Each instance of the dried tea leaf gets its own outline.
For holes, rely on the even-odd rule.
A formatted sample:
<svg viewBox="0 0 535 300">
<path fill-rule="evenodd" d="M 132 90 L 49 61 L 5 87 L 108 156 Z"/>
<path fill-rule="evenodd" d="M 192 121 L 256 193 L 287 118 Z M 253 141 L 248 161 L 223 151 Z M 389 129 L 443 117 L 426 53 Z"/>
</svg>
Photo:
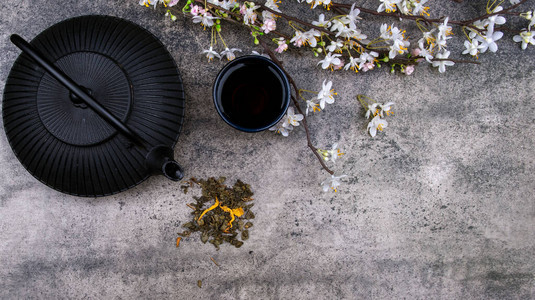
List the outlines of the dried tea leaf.
<svg viewBox="0 0 535 300">
<path fill-rule="evenodd" d="M 208 232 L 203 232 L 201 236 L 201 239 L 202 243 L 206 243 L 208 241 L 209 237 Z"/>
<path fill-rule="evenodd" d="M 243 242 L 237 239 L 239 235 L 245 241 L 249 236 L 249 232 L 243 233 L 245 229 L 253 225 L 249 222 L 245 223 L 245 219 L 254 219 L 254 213 L 250 210 L 253 204 L 251 204 L 253 193 L 248 185 L 239 180 L 231 187 L 224 184 L 226 178 L 222 177 L 217 179 L 212 177 L 205 180 L 199 180 L 191 177 L 190 182 L 198 184 L 202 188 L 201 197 L 192 197 L 197 202 L 188 204 L 189 208 L 195 209 L 191 213 L 193 220 L 183 225 L 187 229 L 192 232 L 201 232 L 201 243 L 211 242 L 218 250 L 221 244 L 228 243 L 238 248 L 242 246 Z"/>
<path fill-rule="evenodd" d="M 202 288 L 202 280 L 198 280 L 197 283 L 198 287 L 201 288 Z"/>
<path fill-rule="evenodd" d="M 247 229 L 253 226 L 253 223 L 249 222 L 247 222 L 244 226 L 245 229 Z"/>
<path fill-rule="evenodd" d="M 247 240 L 249 237 L 249 232 L 248 230 L 244 230 L 244 232 L 243 230 L 241 234 L 242 240 L 245 240 L 243 241 Z"/>
<path fill-rule="evenodd" d="M 231 240 L 233 241 L 229 242 L 237 248 L 240 248 L 243 244 L 243 242 L 235 239 L 236 240 Z"/>
<path fill-rule="evenodd" d="M 181 226 L 190 230 L 195 230 L 196 228 L 195 224 L 193 222 L 189 222 L 184 224 Z"/>
<path fill-rule="evenodd" d="M 186 231 L 181 232 L 183 233 L 178 233 L 179 236 L 185 237 L 189 237 L 191 234 L 191 232 L 186 230 Z"/>
<path fill-rule="evenodd" d="M 254 213 L 251 211 L 249 209 L 245 216 L 245 219 L 254 219 L 255 217 Z"/>
</svg>

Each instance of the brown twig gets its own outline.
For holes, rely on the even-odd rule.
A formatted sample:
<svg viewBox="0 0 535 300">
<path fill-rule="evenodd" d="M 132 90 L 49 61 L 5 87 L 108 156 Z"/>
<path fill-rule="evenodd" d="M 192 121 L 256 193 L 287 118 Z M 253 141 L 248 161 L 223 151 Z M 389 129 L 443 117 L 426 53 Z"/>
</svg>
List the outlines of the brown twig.
<svg viewBox="0 0 535 300">
<path fill-rule="evenodd" d="M 450 58 L 444 59 L 434 58 L 430 61 L 451 61 L 455 63 L 465 63 L 476 64 L 480 64 L 479 62 L 475 61 L 465 60 L 449 59 Z"/>
<path fill-rule="evenodd" d="M 307 145 L 312 151 L 319 161 L 321 165 L 325 171 L 332 175 L 335 173 L 327 167 L 319 153 L 317 148 L 312 144 L 310 132 L 307 123 L 306 116 L 303 112 L 295 96 L 291 94 L 291 98 L 295 106 L 298 111 L 303 117 L 302 124 L 305 129 L 307 140 Z M 259 41 L 261 45 L 270 57 L 283 71 L 287 77 L 296 94 L 300 93 L 296 83 L 283 66 L 281 61 L 277 58 L 273 52 L 267 45 L 263 39 L 259 38 Z"/>
<path fill-rule="evenodd" d="M 519 34 L 523 31 L 521 30 L 511 29 L 511 28 L 503 26 L 499 26 L 495 27 L 495 30 L 498 31 L 505 31 L 515 34 Z"/>
<path fill-rule="evenodd" d="M 507 13 L 523 4 L 523 3 L 527 1 L 528 0 L 523 0 L 518 3 L 507 8 L 502 10 L 503 11 L 488 14 L 478 17 L 468 20 L 462 21 L 469 24 L 473 23 L 477 21 L 482 20 L 491 16 L 503 14 Z M 519 12 L 518 15 L 520 14 Z"/>
<path fill-rule="evenodd" d="M 413 56 L 415 57 L 407 58 L 397 58 L 389 60 L 389 63 L 394 64 L 418 64 L 421 60 L 425 59 L 425 57 L 419 56 Z M 430 60 L 433 61 L 451 61 L 455 63 L 465 63 L 476 64 L 480 64 L 479 62 L 470 60 L 466 60 L 450 59 L 449 58 L 445 59 L 434 58 Z"/>
<path fill-rule="evenodd" d="M 417 21 L 420 20 L 428 24 L 435 23 L 441 23 L 444 21 L 445 17 L 430 19 L 422 16 L 418 16 L 401 14 L 399 11 L 395 12 L 378 12 L 375 10 L 373 10 L 355 6 L 354 8 L 356 8 L 365 13 L 366 13 L 378 16 L 384 16 L 407 19 L 413 20 Z M 522 0 L 522 1 L 505 9 L 499 12 L 485 14 L 472 19 L 460 21 L 448 20 L 448 24 L 451 24 L 473 28 L 479 30 L 479 29 L 470 24 L 472 24 L 477 21 L 482 20 L 495 15 L 512 14 L 516 14 L 514 13 L 510 13 L 510 11 L 516 8 L 528 0 Z M 352 5 L 333 2 L 332 1 L 331 5 L 336 8 L 343 8 L 350 9 Z M 460 3 L 461 1 L 453 0 Z M 518 15 L 521 13 L 516 13 Z"/>
</svg>

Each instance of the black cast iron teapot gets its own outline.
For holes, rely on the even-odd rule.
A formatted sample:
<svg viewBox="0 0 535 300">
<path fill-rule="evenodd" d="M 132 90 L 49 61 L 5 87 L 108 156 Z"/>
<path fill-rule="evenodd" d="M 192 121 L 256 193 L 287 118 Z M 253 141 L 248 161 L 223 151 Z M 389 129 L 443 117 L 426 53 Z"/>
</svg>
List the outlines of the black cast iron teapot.
<svg viewBox="0 0 535 300">
<path fill-rule="evenodd" d="M 11 41 L 23 51 L 16 61 L 8 77 L 4 92 L 3 107 L 3 117 L 6 134 L 13 151 L 26 169 L 39 180 L 58 191 L 79 196 L 101 196 L 113 194 L 135 186 L 153 174 L 162 174 L 172 180 L 179 181 L 183 176 L 183 170 L 173 158 L 173 150 L 181 130 L 184 113 L 184 94 L 181 79 L 174 60 L 157 38 L 146 30 L 128 21 L 108 16 L 83 16 L 61 22 L 44 31 L 29 43 L 17 35 L 11 35 Z"/>
</svg>

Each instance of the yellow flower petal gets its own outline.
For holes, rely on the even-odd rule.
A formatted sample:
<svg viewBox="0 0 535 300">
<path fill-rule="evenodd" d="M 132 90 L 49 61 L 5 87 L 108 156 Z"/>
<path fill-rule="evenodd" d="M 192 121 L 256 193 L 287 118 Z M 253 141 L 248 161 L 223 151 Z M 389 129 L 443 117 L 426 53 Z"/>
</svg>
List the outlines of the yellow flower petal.
<svg viewBox="0 0 535 300">
<path fill-rule="evenodd" d="M 244 213 L 243 207 L 242 209 L 241 207 L 239 208 L 233 209 L 232 211 L 235 216 L 239 217 L 243 215 Z"/>
<path fill-rule="evenodd" d="M 244 213 L 243 208 L 241 208 L 231 209 L 225 206 L 220 206 L 221 209 L 230 214 L 231 218 L 232 219 L 228 222 L 229 228 L 232 228 L 233 224 L 231 223 L 235 220 L 235 216 L 239 217 L 243 215 Z"/>
<path fill-rule="evenodd" d="M 209 211 L 214 209 L 219 206 L 219 201 L 216 196 L 215 198 L 215 202 L 214 205 L 213 205 L 207 209 L 202 213 L 198 219 L 198 221 Z"/>
</svg>

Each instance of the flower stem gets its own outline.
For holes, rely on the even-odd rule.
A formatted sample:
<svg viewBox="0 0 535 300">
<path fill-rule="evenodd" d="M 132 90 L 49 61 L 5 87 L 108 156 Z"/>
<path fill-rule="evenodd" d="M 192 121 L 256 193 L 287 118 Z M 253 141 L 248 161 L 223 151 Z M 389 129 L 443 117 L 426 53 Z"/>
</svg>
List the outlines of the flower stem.
<svg viewBox="0 0 535 300">
<path fill-rule="evenodd" d="M 368 109 L 368 105 L 370 105 L 363 99 L 365 98 L 370 100 L 374 103 L 377 102 L 372 99 L 362 94 L 358 94 L 357 97 L 357 98 L 361 104 L 365 109 Z"/>
</svg>

